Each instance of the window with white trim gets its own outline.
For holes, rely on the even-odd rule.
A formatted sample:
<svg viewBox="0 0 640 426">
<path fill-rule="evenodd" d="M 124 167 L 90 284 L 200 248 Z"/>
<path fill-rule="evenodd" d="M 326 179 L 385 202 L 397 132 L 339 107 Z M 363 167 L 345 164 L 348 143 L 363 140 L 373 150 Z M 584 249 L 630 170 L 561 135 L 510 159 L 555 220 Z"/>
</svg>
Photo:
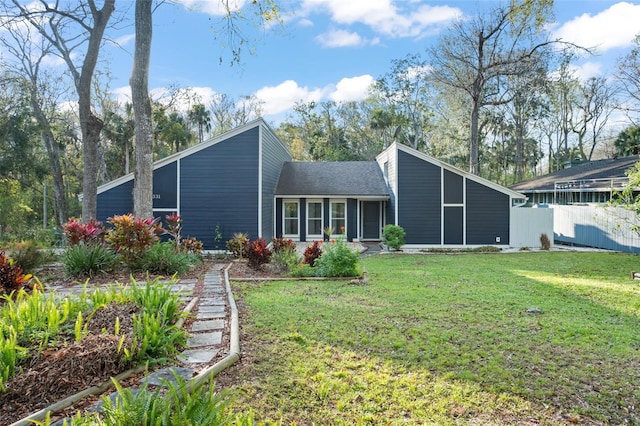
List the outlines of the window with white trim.
<svg viewBox="0 0 640 426">
<path fill-rule="evenodd" d="M 283 206 L 283 231 L 284 235 L 289 237 L 298 236 L 299 232 L 299 205 L 298 201 L 284 201 Z"/>
<path fill-rule="evenodd" d="M 343 201 L 332 201 L 330 208 L 330 222 L 333 234 L 346 234 L 346 203 Z"/>
<path fill-rule="evenodd" d="M 310 237 L 322 237 L 323 231 L 323 206 L 322 201 L 307 201 L 307 235 Z"/>
</svg>

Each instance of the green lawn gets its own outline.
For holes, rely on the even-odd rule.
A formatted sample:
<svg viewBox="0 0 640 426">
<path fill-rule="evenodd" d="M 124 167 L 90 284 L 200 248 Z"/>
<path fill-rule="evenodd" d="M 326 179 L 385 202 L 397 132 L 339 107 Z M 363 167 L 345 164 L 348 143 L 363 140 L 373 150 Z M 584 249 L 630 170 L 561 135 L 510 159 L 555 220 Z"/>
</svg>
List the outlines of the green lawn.
<svg viewBox="0 0 640 426">
<path fill-rule="evenodd" d="M 243 365 L 226 374 L 236 374 L 236 410 L 254 409 L 257 419 L 302 424 L 560 424 L 569 423 L 640 424 L 640 282 L 630 280 L 630 271 L 640 269 L 639 256 L 611 253 L 524 252 L 511 254 L 389 255 L 368 257 L 361 262 L 371 279 L 367 286 L 340 281 L 293 281 L 256 284 L 234 283 L 234 288 L 247 307 L 242 320 L 245 356 Z M 543 313 L 527 313 L 533 307 Z"/>
</svg>

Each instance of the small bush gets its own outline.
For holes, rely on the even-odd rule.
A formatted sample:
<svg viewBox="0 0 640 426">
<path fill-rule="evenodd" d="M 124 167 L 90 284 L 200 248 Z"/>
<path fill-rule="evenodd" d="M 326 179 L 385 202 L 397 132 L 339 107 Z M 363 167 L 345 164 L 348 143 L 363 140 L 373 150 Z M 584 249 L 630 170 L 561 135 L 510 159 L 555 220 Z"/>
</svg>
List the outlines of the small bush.
<svg viewBox="0 0 640 426">
<path fill-rule="evenodd" d="M 28 283 L 31 278 L 30 274 L 25 275 L 20 267 L 14 261 L 6 255 L 4 250 L 0 249 L 0 294 L 8 294 L 21 289 L 24 285 Z"/>
<path fill-rule="evenodd" d="M 157 224 L 157 219 L 149 219 L 137 218 L 130 214 L 124 215 L 116 215 L 108 220 L 113 227 L 107 234 L 107 240 L 110 244 L 113 250 L 120 255 L 125 264 L 132 270 L 138 269 L 146 251 L 158 241 L 158 234 L 163 231 Z"/>
<path fill-rule="evenodd" d="M 244 255 L 246 247 L 249 242 L 248 234 L 244 233 L 234 233 L 232 238 L 226 242 L 226 246 L 229 251 L 234 255 L 234 257 L 240 258 Z"/>
<path fill-rule="evenodd" d="M 547 233 L 542 233 L 540 237 L 541 249 L 544 250 L 550 250 L 551 246 L 551 243 L 549 237 L 545 234 Z"/>
<path fill-rule="evenodd" d="M 72 277 L 90 277 L 111 272 L 117 264 L 118 258 L 116 254 L 109 248 L 103 245 L 91 244 L 79 244 L 70 247 L 63 253 L 62 258 L 65 274 Z"/>
<path fill-rule="evenodd" d="M 387 246 L 392 248 L 398 250 L 405 244 L 405 240 L 406 234 L 403 228 L 399 226 L 390 224 L 383 227 L 382 237 L 384 242 Z"/>
<path fill-rule="evenodd" d="M 74 246 L 81 243 L 90 244 L 100 244 L 104 242 L 105 235 L 105 229 L 101 221 L 92 220 L 86 224 L 72 217 L 67 223 L 63 225 L 63 230 L 68 246 Z"/>
<path fill-rule="evenodd" d="M 290 268 L 289 275 L 293 277 L 313 277 L 317 276 L 317 269 L 307 264 L 303 263 L 299 263 L 294 265 Z"/>
<path fill-rule="evenodd" d="M 303 263 L 313 267 L 316 261 L 322 254 L 322 248 L 319 241 L 315 241 L 312 245 L 307 247 L 304 252 Z"/>
<path fill-rule="evenodd" d="M 8 248 L 9 255 L 19 267 L 25 272 L 33 273 L 35 269 L 53 260 L 55 256 L 52 251 L 44 249 L 40 249 L 34 240 L 28 240 L 11 244 Z"/>
<path fill-rule="evenodd" d="M 269 263 L 272 253 L 268 247 L 266 241 L 262 238 L 258 238 L 247 245 L 245 249 L 245 254 L 248 259 L 248 265 L 255 269 L 259 269 L 263 265 Z"/>
<path fill-rule="evenodd" d="M 196 255 L 201 255 L 203 248 L 203 243 L 194 237 L 187 237 L 189 238 L 182 239 L 180 244 L 180 248 L 182 252 L 195 254 Z"/>
<path fill-rule="evenodd" d="M 301 261 L 296 252 L 295 248 L 285 247 L 278 250 L 274 250 L 271 260 L 271 263 L 275 266 L 276 270 L 282 273 L 288 273 L 300 263 Z"/>
<path fill-rule="evenodd" d="M 336 242 L 331 244 L 326 247 L 324 253 L 317 259 L 315 263 L 318 269 L 318 275 L 325 277 L 350 277 L 360 275 L 357 267 L 358 263 L 359 254 L 350 249 L 346 243 L 341 240 L 337 240 Z"/>
<path fill-rule="evenodd" d="M 294 241 L 290 239 L 287 239 L 282 236 L 278 238 L 272 238 L 272 244 L 274 253 L 276 253 L 282 250 L 290 249 L 294 251 L 295 251 L 296 247 L 296 245 Z"/>
<path fill-rule="evenodd" d="M 142 264 L 144 270 L 154 274 L 171 275 L 176 274 L 180 275 L 188 271 L 191 267 L 194 261 L 194 257 L 185 252 L 176 252 L 175 247 L 173 242 L 158 243 L 153 246 L 144 254 L 144 258 Z"/>
</svg>

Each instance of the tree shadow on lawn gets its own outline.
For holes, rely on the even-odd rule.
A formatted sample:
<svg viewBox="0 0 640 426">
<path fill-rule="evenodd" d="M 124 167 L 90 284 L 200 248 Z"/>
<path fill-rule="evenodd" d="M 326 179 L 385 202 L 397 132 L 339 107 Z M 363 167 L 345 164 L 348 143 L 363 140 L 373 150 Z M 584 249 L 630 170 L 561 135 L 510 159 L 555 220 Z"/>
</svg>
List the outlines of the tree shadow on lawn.
<svg viewBox="0 0 640 426">
<path fill-rule="evenodd" d="M 323 403 L 351 412 L 370 406 L 359 419 L 373 415 L 375 420 L 425 416 L 435 421 L 499 419 L 499 423 L 516 423 L 533 420 L 551 423 L 574 421 L 577 414 L 581 424 L 638 422 L 636 408 L 640 402 L 635 386 L 640 379 L 640 318 L 602 302 L 629 296 L 627 306 L 640 306 L 640 293 L 633 290 L 634 283 L 625 284 L 626 271 L 597 293 L 593 288 L 598 279 L 559 284 L 563 277 L 580 277 L 579 273 L 570 275 L 563 271 L 578 270 L 582 258 L 563 254 L 562 258 L 552 256 L 544 259 L 544 270 L 555 271 L 545 274 L 510 255 L 484 257 L 481 271 L 474 271 L 474 264 L 466 265 L 464 256 L 399 256 L 391 268 L 387 261 L 364 260 L 372 284 L 354 287 L 342 282 L 271 283 L 246 296 L 251 309 L 249 331 L 264 354 L 281 353 L 279 362 L 251 354 L 260 359 L 259 366 L 291 378 L 284 389 L 270 390 L 294 405 L 302 404 L 299 393 L 304 395 L 305 412 L 322 410 Z M 350 389 L 373 389 L 354 394 Z M 422 402 L 407 405 L 404 398 Z M 276 407 L 288 403 L 274 401 Z"/>
</svg>

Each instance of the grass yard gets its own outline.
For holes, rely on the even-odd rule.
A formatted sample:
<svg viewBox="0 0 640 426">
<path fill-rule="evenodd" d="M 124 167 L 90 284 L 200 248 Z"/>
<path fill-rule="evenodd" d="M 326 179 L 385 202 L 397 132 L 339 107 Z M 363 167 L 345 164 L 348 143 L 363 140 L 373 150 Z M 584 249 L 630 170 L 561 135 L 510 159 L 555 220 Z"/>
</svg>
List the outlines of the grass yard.
<svg viewBox="0 0 640 426">
<path fill-rule="evenodd" d="M 640 282 L 630 280 L 630 271 L 640 269 L 639 256 L 607 253 L 565 252 L 525 252 L 510 254 L 389 255 L 364 258 L 362 264 L 371 277 L 368 285 L 355 285 L 342 281 L 288 281 L 257 284 L 234 283 L 234 290 L 247 307 L 242 319 L 245 356 L 241 365 L 224 374 L 232 389 L 239 390 L 234 406 L 239 412 L 251 408 L 260 420 L 302 425 L 317 424 L 404 424 L 640 424 Z"/>
</svg>

